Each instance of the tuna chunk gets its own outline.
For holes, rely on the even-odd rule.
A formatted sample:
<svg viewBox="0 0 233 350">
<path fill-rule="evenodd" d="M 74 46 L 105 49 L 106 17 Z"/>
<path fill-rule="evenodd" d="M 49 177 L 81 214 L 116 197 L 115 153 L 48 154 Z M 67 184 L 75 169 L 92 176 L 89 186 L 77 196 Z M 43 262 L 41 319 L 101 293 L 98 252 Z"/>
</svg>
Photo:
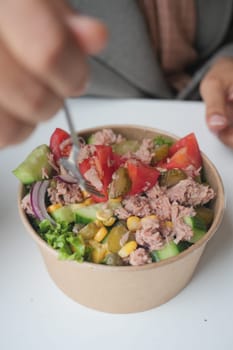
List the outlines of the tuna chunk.
<svg viewBox="0 0 233 350">
<path fill-rule="evenodd" d="M 179 182 L 178 184 L 172 187 L 167 190 L 167 195 L 171 202 L 177 201 L 180 204 L 187 206 L 194 206 L 203 205 L 207 203 L 212 199 L 213 199 L 215 195 L 214 190 L 207 185 L 200 184 L 196 182 L 191 178 L 189 178 Z"/>
<path fill-rule="evenodd" d="M 171 205 L 168 197 L 165 192 L 165 190 L 157 185 L 150 190 L 146 193 L 150 201 L 150 205 L 153 212 L 162 220 L 170 220 L 171 216 Z"/>
<path fill-rule="evenodd" d="M 131 215 L 139 216 L 137 217 L 142 217 L 150 215 L 152 213 L 148 198 L 138 195 L 134 196 L 130 196 L 123 200 L 123 206 L 125 210 L 129 213 L 129 217 Z"/>
<path fill-rule="evenodd" d="M 166 192 L 166 191 L 165 187 L 160 187 L 157 183 L 156 185 L 149 190 L 148 190 L 146 194 L 148 198 L 152 199 L 152 200 L 157 198 L 165 194 Z"/>
<path fill-rule="evenodd" d="M 80 149 L 80 150 L 78 154 L 78 162 L 79 164 L 82 163 L 83 160 L 90 158 L 94 155 L 96 149 L 94 145 L 83 145 Z"/>
<path fill-rule="evenodd" d="M 157 219 L 149 219 L 149 218 L 145 220 L 142 220 L 141 224 L 141 228 L 136 231 L 135 235 L 137 243 L 140 245 L 147 247 L 150 251 L 160 249 L 164 245 L 164 241 L 162 236 L 159 231 L 159 223 Z"/>
<path fill-rule="evenodd" d="M 92 135 L 92 143 L 96 145 L 111 145 L 115 143 L 120 143 L 124 138 L 119 133 L 118 135 L 113 132 L 113 130 L 109 129 L 104 129 L 101 131 L 99 131 Z"/>
<path fill-rule="evenodd" d="M 25 195 L 21 202 L 21 206 L 23 210 L 24 209 L 26 213 L 32 216 L 36 216 L 35 215 L 32 209 L 30 198 L 30 193 L 26 194 L 28 195 Z"/>
<path fill-rule="evenodd" d="M 148 252 L 143 248 L 138 248 L 130 254 L 129 261 L 130 265 L 136 266 L 141 265 L 147 264 L 152 262 L 151 258 Z"/>
<path fill-rule="evenodd" d="M 117 207 L 114 211 L 114 214 L 117 218 L 121 220 L 126 220 L 129 216 L 133 215 L 131 213 L 127 211 L 124 207 L 120 206 L 121 207 Z"/>
<path fill-rule="evenodd" d="M 64 182 L 60 181 L 57 181 L 55 187 L 49 187 L 47 191 L 48 193 L 49 198 L 52 204 L 60 203 L 60 204 L 64 205 L 69 204 L 78 203 L 83 201 L 83 195 L 78 184 L 68 184 Z"/>
<path fill-rule="evenodd" d="M 186 216 L 193 216 L 196 214 L 194 209 L 191 207 L 184 207 L 180 205 L 177 203 L 173 203 L 171 209 L 171 213 L 173 228 L 173 233 L 177 239 L 173 240 L 177 243 L 183 240 L 190 241 L 193 235 L 193 232 L 190 226 L 186 224 L 185 223 L 183 219 Z"/>
<path fill-rule="evenodd" d="M 143 139 L 139 149 L 134 153 L 135 157 L 141 161 L 146 164 L 150 164 L 153 156 L 154 154 L 154 143 L 152 139 Z"/>
</svg>

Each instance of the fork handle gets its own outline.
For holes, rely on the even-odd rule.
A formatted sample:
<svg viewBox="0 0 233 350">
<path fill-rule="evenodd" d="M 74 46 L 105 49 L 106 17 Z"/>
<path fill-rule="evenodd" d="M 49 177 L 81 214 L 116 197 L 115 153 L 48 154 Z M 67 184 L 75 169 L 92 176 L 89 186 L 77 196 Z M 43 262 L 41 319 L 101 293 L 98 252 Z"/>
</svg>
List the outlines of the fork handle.
<svg viewBox="0 0 233 350">
<path fill-rule="evenodd" d="M 75 130 L 72 120 L 67 103 L 68 102 L 64 101 L 64 108 L 65 114 L 69 128 L 70 131 L 73 144 L 77 147 L 78 150 L 79 148 L 79 143 L 77 135 L 75 131 Z"/>
</svg>

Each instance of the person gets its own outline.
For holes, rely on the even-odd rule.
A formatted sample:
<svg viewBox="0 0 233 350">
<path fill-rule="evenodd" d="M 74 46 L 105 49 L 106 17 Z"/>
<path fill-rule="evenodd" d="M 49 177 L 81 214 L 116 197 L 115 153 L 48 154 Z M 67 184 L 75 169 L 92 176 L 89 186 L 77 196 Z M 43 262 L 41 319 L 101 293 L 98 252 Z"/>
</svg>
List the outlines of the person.
<svg viewBox="0 0 233 350">
<path fill-rule="evenodd" d="M 61 108 L 64 98 L 85 94 L 93 96 L 179 99 L 190 100 L 203 98 L 206 108 L 206 119 L 208 127 L 226 145 L 233 148 L 233 25 L 232 17 L 233 11 L 233 0 L 151 0 L 101 0 L 97 2 L 90 0 L 72 0 L 68 3 L 64 0 L 8 0 L 0 3 L 0 148 L 21 142 L 30 135 L 38 123 L 51 117 Z"/>
</svg>

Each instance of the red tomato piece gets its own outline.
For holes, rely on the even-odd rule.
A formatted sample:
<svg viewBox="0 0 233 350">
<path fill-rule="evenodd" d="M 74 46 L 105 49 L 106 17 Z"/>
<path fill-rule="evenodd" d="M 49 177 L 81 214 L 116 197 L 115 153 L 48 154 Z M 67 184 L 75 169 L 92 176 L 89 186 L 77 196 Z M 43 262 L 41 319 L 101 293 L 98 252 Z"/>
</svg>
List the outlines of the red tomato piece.
<svg viewBox="0 0 233 350">
<path fill-rule="evenodd" d="M 202 163 L 201 153 L 199 147 L 197 140 L 194 133 L 191 133 L 177 141 L 176 143 L 171 146 L 169 150 L 170 162 L 166 164 L 166 168 L 170 169 L 175 167 L 184 169 L 190 165 L 192 165 L 197 169 L 201 167 Z"/>
<path fill-rule="evenodd" d="M 112 175 L 119 165 L 118 164 L 118 158 L 114 155 L 111 147 L 103 145 L 96 145 L 94 154 L 92 158 L 85 159 L 79 166 L 80 171 L 85 177 L 85 172 L 89 170 L 93 166 L 96 170 L 99 176 L 99 178 L 103 185 L 103 188 L 101 192 L 105 197 L 92 196 L 95 202 L 103 202 L 108 200 L 108 186 L 112 179 Z"/>
<path fill-rule="evenodd" d="M 104 188 L 107 188 L 112 179 L 112 175 L 116 169 L 115 164 L 115 160 L 114 160 L 112 148 L 110 146 L 100 145 L 96 145 L 96 151 L 95 160 L 96 168 L 99 174 L 101 180 L 103 184 Z"/>
<path fill-rule="evenodd" d="M 79 166 L 79 169 L 82 175 L 84 175 L 91 167 L 91 165 L 90 158 L 86 158 L 88 159 L 84 159 L 78 166 Z"/>
<path fill-rule="evenodd" d="M 192 160 L 189 156 L 187 147 L 184 147 L 180 149 L 171 157 L 169 162 L 168 163 L 164 163 L 163 167 L 167 169 L 173 169 L 175 168 L 184 169 L 191 165 L 192 164 Z"/>
<path fill-rule="evenodd" d="M 134 195 L 145 191 L 151 188 L 155 185 L 160 174 L 160 172 L 156 169 L 152 167 L 145 165 L 140 162 L 130 162 L 130 160 L 127 164 L 128 173 L 132 183 L 131 188 L 131 189 L 128 194 L 130 195 Z"/>
<path fill-rule="evenodd" d="M 67 145 L 61 152 L 60 145 L 62 142 L 70 137 L 70 134 L 65 131 L 65 130 L 58 128 L 56 128 L 50 138 L 50 149 L 53 155 L 55 160 L 58 160 L 59 158 L 64 156 L 64 157 L 68 156 L 71 148 L 71 145 Z"/>
</svg>

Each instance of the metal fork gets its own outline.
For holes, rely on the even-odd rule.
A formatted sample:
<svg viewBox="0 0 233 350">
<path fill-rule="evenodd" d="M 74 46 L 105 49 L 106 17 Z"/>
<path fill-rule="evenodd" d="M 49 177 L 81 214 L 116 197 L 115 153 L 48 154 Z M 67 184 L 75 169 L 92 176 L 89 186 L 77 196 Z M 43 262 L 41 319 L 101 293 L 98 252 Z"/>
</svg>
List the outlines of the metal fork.
<svg viewBox="0 0 233 350">
<path fill-rule="evenodd" d="M 67 171 L 69 173 L 75 178 L 77 179 L 80 186 L 84 189 L 91 194 L 101 197 L 105 196 L 97 190 L 89 181 L 85 180 L 81 173 L 80 172 L 76 164 L 77 164 L 78 155 L 80 148 L 77 134 L 76 133 L 73 124 L 70 112 L 66 102 L 64 102 L 64 111 L 65 115 L 68 125 L 71 136 L 72 142 L 73 143 L 71 151 L 69 157 L 67 158 L 64 157 L 60 159 L 60 163 Z"/>
</svg>

